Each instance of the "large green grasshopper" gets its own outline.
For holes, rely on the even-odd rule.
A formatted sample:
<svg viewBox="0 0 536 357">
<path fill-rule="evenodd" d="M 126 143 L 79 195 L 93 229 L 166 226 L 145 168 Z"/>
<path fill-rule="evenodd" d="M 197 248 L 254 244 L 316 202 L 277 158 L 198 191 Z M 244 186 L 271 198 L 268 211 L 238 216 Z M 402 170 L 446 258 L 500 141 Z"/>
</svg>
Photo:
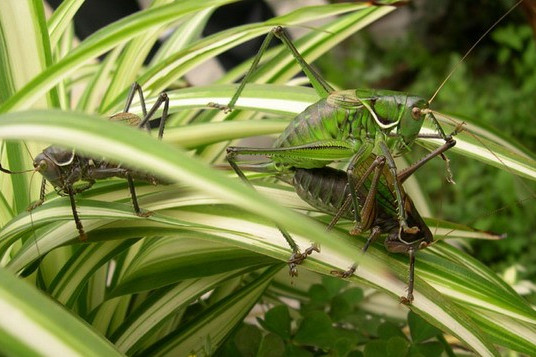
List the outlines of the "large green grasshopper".
<svg viewBox="0 0 536 357">
<path fill-rule="evenodd" d="M 355 168 L 360 166 L 373 155 L 385 157 L 391 176 L 397 178 L 397 168 L 392 157 L 401 154 L 410 149 L 417 138 L 432 138 L 444 140 L 446 148 L 454 146 L 453 133 L 447 136 L 430 109 L 427 101 L 420 97 L 392 91 L 363 89 L 336 91 L 306 62 L 292 43 L 282 27 L 276 27 L 268 34 L 250 68 L 228 105 L 224 106 L 212 103 L 211 106 L 227 111 L 232 110 L 246 84 L 250 78 L 273 36 L 277 36 L 293 55 L 322 99 L 311 105 L 293 119 L 271 148 L 237 147 L 232 146 L 227 148 L 227 160 L 239 177 L 247 181 L 237 161 L 239 155 L 260 155 L 270 158 L 271 162 L 258 165 L 262 170 L 284 172 L 297 168 L 310 169 L 323 167 L 334 161 L 350 160 L 346 173 L 348 182 L 353 184 Z M 408 225 L 403 202 L 401 184 L 395 179 L 393 186 L 397 208 L 397 219 L 403 233 L 414 234 L 419 231 L 419 227 Z M 423 123 L 427 119 L 431 120 L 437 129 L 437 133 L 424 135 L 419 133 Z M 352 189 L 352 200 L 356 221 L 360 220 L 358 214 L 360 205 L 359 199 Z M 294 254 L 300 256 L 297 248 L 293 246 Z M 283 232 L 288 241 L 288 234 Z"/>
</svg>

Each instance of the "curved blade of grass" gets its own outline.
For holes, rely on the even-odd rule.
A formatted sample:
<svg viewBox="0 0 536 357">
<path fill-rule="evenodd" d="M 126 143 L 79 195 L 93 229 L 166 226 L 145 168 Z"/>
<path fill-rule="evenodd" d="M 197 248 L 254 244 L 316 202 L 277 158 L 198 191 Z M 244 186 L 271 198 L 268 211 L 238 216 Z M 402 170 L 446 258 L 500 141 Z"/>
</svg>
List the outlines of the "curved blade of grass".
<svg viewBox="0 0 536 357">
<path fill-rule="evenodd" d="M 202 37 L 202 33 L 206 23 L 214 11 L 214 8 L 209 8 L 193 15 L 177 26 L 175 30 L 161 45 L 151 60 L 149 67 L 155 66 L 156 64 L 166 60 L 169 57 L 185 48 L 189 44 Z"/>
<path fill-rule="evenodd" d="M 134 297 L 129 295 L 107 300 L 95 308 L 88 320 L 90 320 L 92 326 L 104 336 L 109 335 L 111 327 L 115 318 L 117 313 L 123 309 L 125 305 L 131 304 Z"/>
<path fill-rule="evenodd" d="M 419 260 L 417 270 L 419 276 L 425 277 L 429 277 L 434 287 L 445 295 L 450 296 L 454 300 L 467 306 L 470 305 L 492 311 L 501 312 L 504 316 L 508 316 L 513 319 L 517 319 L 534 324 L 536 324 L 536 314 L 532 308 L 517 294 L 510 289 L 505 289 L 502 284 L 496 284 L 494 275 L 490 280 L 467 267 L 459 264 L 452 267 L 453 262 L 436 256 L 431 256 L 423 252 Z M 457 252 L 458 261 L 462 261 L 464 254 L 460 252 Z M 486 269 L 480 263 L 478 269 Z M 425 267 L 425 271 L 420 272 L 421 267 Z"/>
<path fill-rule="evenodd" d="M 126 249 L 134 243 L 134 240 L 115 240 L 82 247 L 78 250 L 64 266 L 64 267 L 56 276 L 56 278 L 48 288 L 50 295 L 67 307 L 72 308 L 79 295 L 82 291 L 90 276 L 98 269 L 116 255 Z"/>
<path fill-rule="evenodd" d="M 27 230 L 36 228 L 47 223 L 56 223 L 63 221 L 72 221 L 72 211 L 69 210 L 70 206 L 68 199 L 64 198 L 60 198 L 52 201 L 43 206 L 39 207 L 31 212 L 25 212 L 13 219 L 6 226 L 2 228 L 0 236 L 0 251 L 5 251 L 5 249 L 15 241 L 23 236 Z M 83 207 L 84 218 L 115 219 L 141 219 L 132 213 L 132 206 L 117 203 L 115 204 L 98 201 L 84 201 L 80 207 Z M 54 245 L 58 246 L 78 237 L 76 231 L 74 235 L 69 234 Z M 34 244 L 41 243 L 41 248 L 45 249 L 45 241 L 36 238 Z M 48 252 L 46 250 L 41 253 Z M 70 222 L 67 225 L 71 226 Z"/>
<path fill-rule="evenodd" d="M 139 346 L 143 344 L 145 340 L 152 336 L 159 325 L 171 317 L 181 308 L 185 308 L 193 301 L 203 294 L 215 288 L 218 284 L 235 276 L 240 275 L 248 271 L 250 269 L 241 269 L 213 275 L 200 279 L 190 279 L 182 282 L 170 288 L 159 292 L 148 299 L 132 314 L 127 318 L 122 326 L 110 338 L 121 352 L 131 355 L 138 350 Z"/>
<path fill-rule="evenodd" d="M 179 354 L 185 351 L 193 352 L 197 354 L 205 353 L 211 355 L 240 321 L 244 318 L 265 290 L 275 273 L 279 270 L 279 266 L 268 269 L 259 276 L 239 290 L 213 305 L 194 319 L 163 339 L 154 344 L 152 348 L 142 352 L 141 354 L 157 356 L 166 356 Z"/>
<path fill-rule="evenodd" d="M 75 317 L 71 313 L 52 301 L 46 296 L 26 283 L 0 268 L 0 302 L 2 313 L 0 320 L 0 353 L 8 355 L 75 356 L 122 356 L 111 343 L 98 334 L 85 323 Z"/>
<path fill-rule="evenodd" d="M 122 89 L 127 88 L 134 82 L 149 52 L 156 42 L 163 31 L 165 27 L 155 27 L 146 31 L 128 42 L 122 50 L 120 56 L 114 63 L 115 70 L 111 74 L 105 94 L 103 95 L 101 105 L 106 105 L 107 98 L 116 96 Z M 155 0 L 150 3 L 148 9 L 163 6 L 171 0 Z"/>
<path fill-rule="evenodd" d="M 52 60 L 43 10 L 43 3 L 39 1 L 21 0 L 23 1 L 0 1 L 0 104 L 5 102 L 34 77 L 50 65 Z M 28 205 L 28 201 L 35 191 L 30 189 L 29 177 L 25 175 L 12 175 L 5 181 L 11 181 L 11 187 L 3 186 L 2 191 L 5 201 L 9 202 L 13 211 L 20 212 Z M 26 153 L 24 146 L 19 143 L 2 143 L 1 151 L 7 156 L 2 157 L 2 164 L 7 165 L 13 170 L 18 171 L 31 164 L 31 160 Z M 34 104 L 35 107 L 45 108 L 51 105 L 57 105 L 57 93 L 54 91 L 50 94 L 44 92 L 39 101 Z M 18 194 L 21 192 L 30 193 L 26 195 Z"/>
<path fill-rule="evenodd" d="M 390 7 L 384 7 L 376 8 L 369 5 L 340 4 L 301 8 L 289 14 L 274 18 L 262 23 L 239 26 L 213 35 L 199 41 L 163 61 L 140 76 L 139 81 L 144 87 L 149 89 L 153 94 L 163 90 L 178 78 L 203 61 L 251 39 L 264 34 L 277 25 L 292 26 L 326 17 L 353 11 L 353 14 L 332 21 L 332 26 L 325 26 L 313 37 L 316 41 L 309 41 L 307 45 L 316 48 L 312 56 L 318 56 L 331 48 L 346 37 L 394 9 Z M 125 96 L 127 92 L 123 92 L 111 101 L 109 106 L 101 108 L 101 112 L 106 112 L 119 103 Z M 292 72 L 286 71 L 289 78 L 300 70 L 293 65 Z M 283 58 L 292 62 L 292 55 L 285 53 Z M 287 60 L 277 64 L 276 68 L 287 65 Z"/>
<path fill-rule="evenodd" d="M 0 236 L 2 250 L 7 250 L 11 244 L 21 237 L 32 236 L 21 249 L 11 259 L 7 265 L 8 269 L 14 272 L 19 271 L 41 256 L 62 245 L 80 243 L 79 237 L 72 220 L 72 212 L 67 200 L 58 200 L 44 206 L 31 215 L 27 214 L 20 216 L 2 230 Z M 132 238 L 138 237 L 141 231 L 123 229 L 113 234 L 114 230 L 101 229 L 106 234 L 99 234 L 99 228 L 108 224 L 115 219 L 123 219 L 127 227 L 137 227 L 136 221 L 145 220 L 132 213 L 132 208 L 128 205 L 97 201 L 83 201 L 78 203 L 78 210 L 84 219 L 83 223 L 90 241 Z M 187 227 L 191 229 L 198 229 L 202 227 L 209 230 L 211 226 L 200 225 L 171 218 L 167 216 L 154 214 L 149 219 L 154 227 L 160 227 L 168 233 Z M 46 226 L 34 232 L 35 228 L 48 223 Z M 145 234 L 151 234 L 149 229 Z M 98 230 L 94 235 L 93 230 Z M 157 231 L 162 235 L 162 230 Z"/>
<path fill-rule="evenodd" d="M 521 323 L 513 320 L 499 313 L 494 313 L 488 310 L 480 310 L 477 308 L 470 311 L 464 309 L 482 328 L 496 343 L 509 349 L 523 353 L 530 356 L 536 349 L 536 327 L 532 324 Z"/>
<path fill-rule="evenodd" d="M 58 62 L 50 66 L 34 78 L 15 94 L 0 106 L 0 113 L 28 108 L 48 90 L 67 76 L 75 71 L 82 65 L 88 61 L 129 39 L 152 28 L 164 25 L 196 11 L 202 10 L 209 6 L 218 6 L 235 0 L 208 0 L 201 2 L 194 0 L 187 0 L 176 2 L 156 8 L 138 12 L 101 29 L 89 37 L 78 47 Z"/>
<path fill-rule="evenodd" d="M 47 30 L 45 24 L 43 6 L 42 2 L 24 0 L 20 1 L 4 1 L 0 3 L 0 48 L 0 67 L 1 71 L 0 102 L 4 102 L 30 81 L 30 79 L 51 65 L 52 59 Z M 48 102 L 42 94 L 43 100 L 36 104 L 40 107 L 48 107 Z M 53 99 L 57 100 L 57 96 L 48 97 L 48 101 Z"/>
<path fill-rule="evenodd" d="M 166 237 L 151 241 L 144 245 L 144 248 L 128 268 L 117 287 L 109 295 L 114 296 L 162 287 L 182 280 L 205 277 L 238 269 L 242 267 L 249 267 L 251 270 L 278 262 L 272 258 L 249 250 L 239 249 L 230 245 L 226 245 L 206 239 L 203 234 L 190 234 L 186 232 L 179 237 L 175 236 Z M 205 239 L 187 239 L 191 236 L 200 236 Z"/>
<path fill-rule="evenodd" d="M 48 31 L 50 35 L 50 44 L 52 48 L 56 47 L 61 37 L 65 31 L 70 25 L 76 13 L 81 6 L 84 2 L 84 0 L 65 0 L 60 4 L 50 17 L 47 22 Z"/>
<path fill-rule="evenodd" d="M 532 180 L 536 180 L 536 160 L 533 159 L 534 154 L 528 156 L 526 148 L 517 148 L 514 143 L 496 133 L 491 132 L 484 129 L 473 124 L 456 136 L 456 146 L 451 150 L 465 156 L 509 172 Z M 446 132 L 454 128 L 451 119 L 457 120 L 459 123 L 468 121 L 467 117 L 463 119 L 457 118 L 449 117 L 449 122 L 444 119 L 440 122 Z M 441 145 L 443 141 L 432 139 L 420 140 L 419 143 L 428 147 L 433 147 Z M 421 133 L 430 133 L 434 130 L 431 124 L 426 123 Z"/>
</svg>

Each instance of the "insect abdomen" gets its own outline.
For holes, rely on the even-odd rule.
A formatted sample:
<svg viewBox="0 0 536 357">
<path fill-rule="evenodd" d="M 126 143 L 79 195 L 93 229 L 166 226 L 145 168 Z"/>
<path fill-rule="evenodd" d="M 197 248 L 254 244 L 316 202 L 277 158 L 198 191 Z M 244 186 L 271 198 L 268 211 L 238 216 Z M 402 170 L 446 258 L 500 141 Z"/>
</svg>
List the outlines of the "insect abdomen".
<svg viewBox="0 0 536 357">
<path fill-rule="evenodd" d="M 347 183 L 347 177 L 345 171 L 337 170 L 328 167 L 316 169 L 296 169 L 293 182 L 296 192 L 300 198 L 314 207 L 329 214 L 336 214 L 342 206 L 346 198 L 350 194 Z M 350 207 L 343 215 L 344 218 L 353 219 Z"/>
</svg>

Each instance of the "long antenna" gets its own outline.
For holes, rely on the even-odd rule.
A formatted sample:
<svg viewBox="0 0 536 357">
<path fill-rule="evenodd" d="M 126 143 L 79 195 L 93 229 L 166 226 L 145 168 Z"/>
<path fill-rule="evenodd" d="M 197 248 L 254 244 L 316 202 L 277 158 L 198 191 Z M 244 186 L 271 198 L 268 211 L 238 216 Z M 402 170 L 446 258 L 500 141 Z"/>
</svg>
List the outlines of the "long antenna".
<svg viewBox="0 0 536 357">
<path fill-rule="evenodd" d="M 37 241 L 36 230 L 32 227 L 34 227 L 34 222 L 32 212 L 33 207 L 29 206 L 28 211 L 32 228 L 32 234 L 33 240 L 35 245 L 38 258 L 37 260 L 41 259 L 41 254 Z M 34 170 L 32 171 L 34 171 L 31 176 L 29 186 L 30 188 L 32 183 L 36 172 L 38 171 Z M 30 202 L 31 200 L 31 190 L 28 190 L 28 196 Z M 42 184 L 41 190 L 43 190 L 45 186 L 43 185 Z"/>
<path fill-rule="evenodd" d="M 0 164 L 0 171 L 9 174 L 21 174 L 31 172 L 37 171 L 35 169 L 31 169 L 19 171 L 13 171 L 6 169 Z"/>
<path fill-rule="evenodd" d="M 510 13 L 524 0 L 520 0 L 512 7 L 498 19 L 494 23 L 489 29 L 485 32 L 480 37 L 465 54 L 456 64 L 450 72 L 437 89 L 428 102 L 431 103 L 435 98 L 439 92 L 450 78 L 460 65 L 468 56 L 473 50 L 487 35 L 493 29 Z"/>
</svg>

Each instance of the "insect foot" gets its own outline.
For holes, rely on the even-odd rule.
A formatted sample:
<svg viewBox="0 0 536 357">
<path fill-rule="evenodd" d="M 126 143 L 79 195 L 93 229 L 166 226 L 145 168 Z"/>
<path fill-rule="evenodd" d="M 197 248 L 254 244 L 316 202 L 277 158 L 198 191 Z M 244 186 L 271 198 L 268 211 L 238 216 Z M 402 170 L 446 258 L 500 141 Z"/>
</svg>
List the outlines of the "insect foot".
<svg viewBox="0 0 536 357">
<path fill-rule="evenodd" d="M 81 232 L 79 232 L 79 238 L 81 242 L 86 242 L 88 238 L 86 233 L 83 231 Z"/>
<path fill-rule="evenodd" d="M 44 202 L 45 201 L 40 199 L 35 202 L 31 204 L 27 208 L 26 210 L 29 212 L 40 206 L 44 203 Z"/>
<path fill-rule="evenodd" d="M 230 113 L 233 109 L 226 105 L 222 105 L 217 103 L 211 102 L 209 102 L 208 105 L 209 107 L 221 110 L 222 111 L 226 114 Z"/>
<path fill-rule="evenodd" d="M 136 212 L 136 215 L 140 217 L 149 217 L 153 215 L 155 213 L 151 211 L 139 211 L 141 212 Z"/>
<path fill-rule="evenodd" d="M 333 270 L 330 273 L 334 276 L 341 278 L 348 278 L 352 276 L 355 272 L 357 268 L 357 264 L 353 264 L 349 269 L 345 271 Z"/>
<path fill-rule="evenodd" d="M 414 300 L 413 294 L 408 294 L 408 296 L 407 297 L 403 296 L 401 296 L 399 300 L 401 304 L 406 305 L 411 305 L 413 300 Z"/>
<path fill-rule="evenodd" d="M 320 249 L 318 245 L 317 244 L 313 244 L 302 253 L 298 251 L 294 252 L 291 256 L 287 261 L 287 263 L 289 267 L 289 275 L 293 277 L 298 275 L 297 269 L 297 265 L 301 264 L 306 258 L 314 252 L 320 253 Z"/>
<path fill-rule="evenodd" d="M 363 233 L 363 229 L 360 227 L 354 227 L 356 228 L 352 228 L 349 232 L 350 235 L 359 235 Z"/>
</svg>

